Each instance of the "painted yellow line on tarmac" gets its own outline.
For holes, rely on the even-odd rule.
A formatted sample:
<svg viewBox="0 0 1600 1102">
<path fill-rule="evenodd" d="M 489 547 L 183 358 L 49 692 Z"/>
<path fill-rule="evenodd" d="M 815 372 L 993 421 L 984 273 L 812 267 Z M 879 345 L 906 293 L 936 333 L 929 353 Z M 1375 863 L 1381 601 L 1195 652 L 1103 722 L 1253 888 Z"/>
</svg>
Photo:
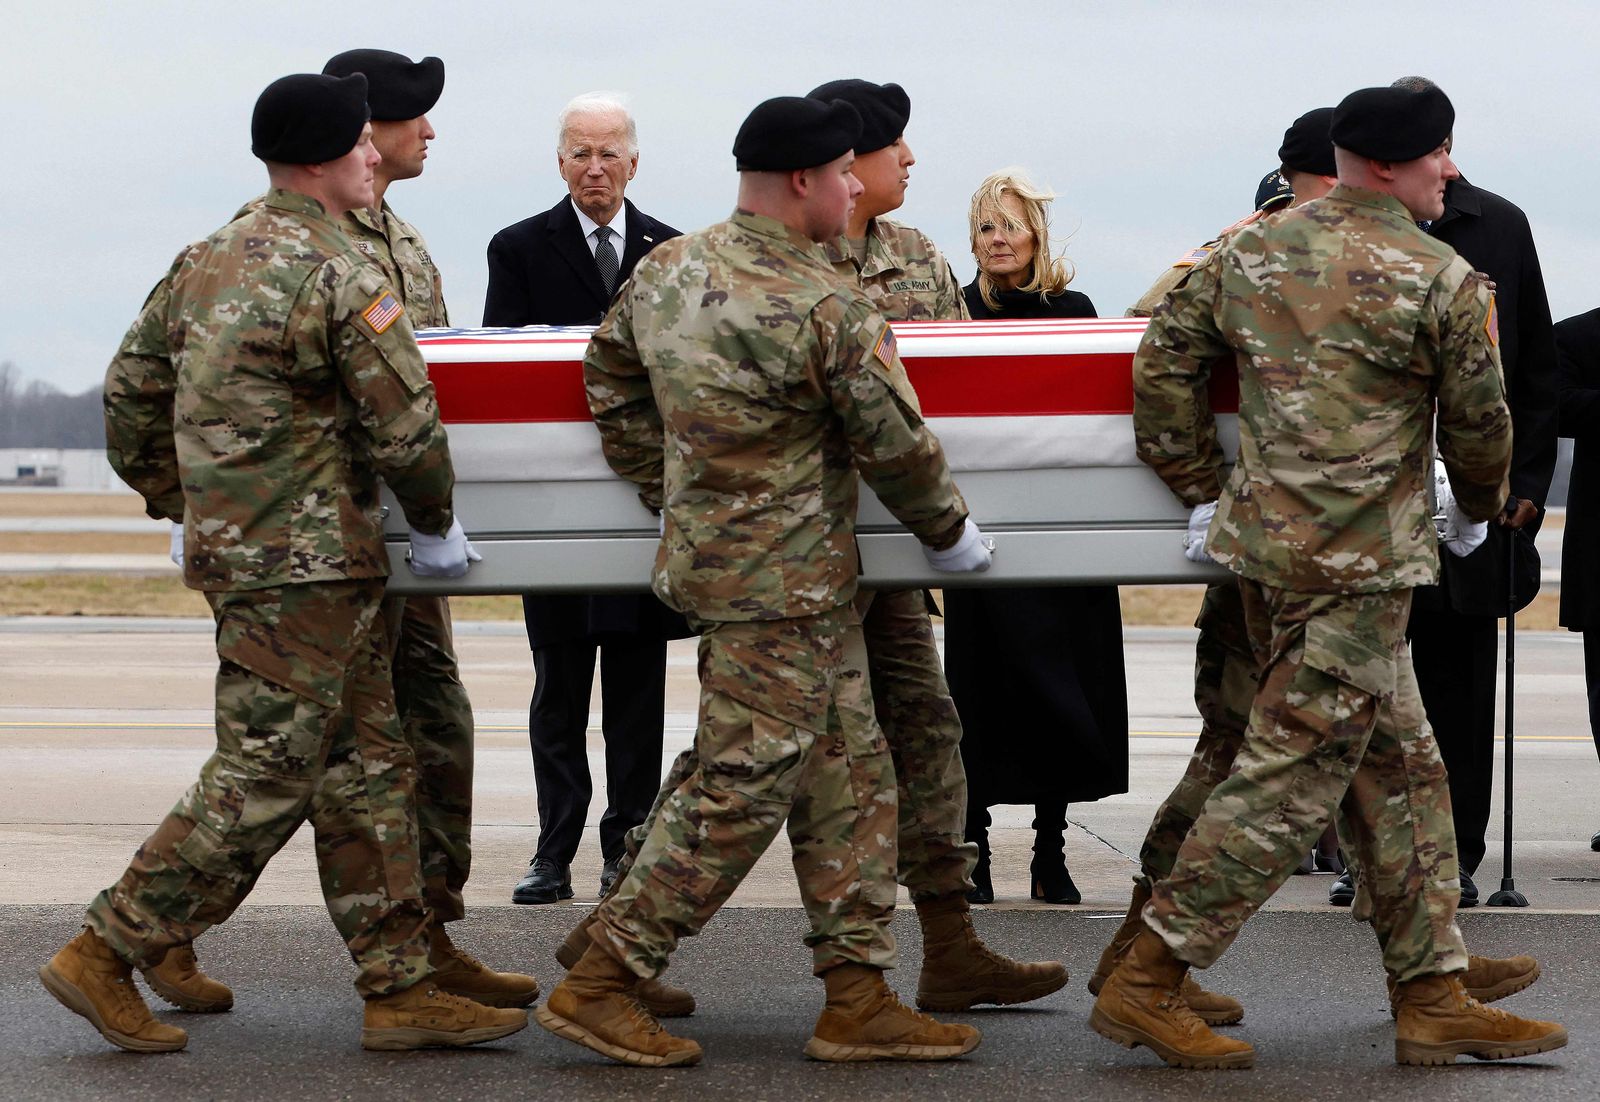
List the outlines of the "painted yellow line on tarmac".
<svg viewBox="0 0 1600 1102">
<path fill-rule="evenodd" d="M 0 721 L 0 729 L 142 729 L 165 730 L 211 730 L 213 723 L 90 721 Z M 1589 743 L 1593 741 L 1589 735 L 1517 735 L 1518 742 Z M 1190 731 L 1135 731 L 1129 731 L 1130 737 L 1141 738 L 1191 739 L 1198 737 L 1198 733 Z M 527 725 L 496 725 L 478 724 L 476 730 L 488 732 L 527 732 Z M 1496 741 L 1504 741 L 1503 736 L 1496 735 Z"/>
</svg>

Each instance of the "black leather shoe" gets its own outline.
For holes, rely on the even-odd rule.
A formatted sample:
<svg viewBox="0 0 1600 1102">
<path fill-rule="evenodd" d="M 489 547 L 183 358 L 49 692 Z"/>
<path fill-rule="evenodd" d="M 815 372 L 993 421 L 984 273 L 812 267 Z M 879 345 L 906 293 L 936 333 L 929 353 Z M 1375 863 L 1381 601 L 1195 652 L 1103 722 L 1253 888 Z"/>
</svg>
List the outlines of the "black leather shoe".
<svg viewBox="0 0 1600 1102">
<path fill-rule="evenodd" d="M 604 899 L 610 894 L 620 875 L 620 859 L 604 862 L 599 883 L 599 898 Z"/>
<path fill-rule="evenodd" d="M 1600 852 L 1600 832 L 1596 832 L 1591 838 L 1590 843 L 1590 847 L 1592 851 Z"/>
<path fill-rule="evenodd" d="M 1461 890 L 1459 902 L 1459 907 L 1465 908 L 1477 905 L 1479 901 L 1479 890 L 1469 875 L 1464 872 L 1460 874 Z"/>
<path fill-rule="evenodd" d="M 547 904 L 574 897 L 569 866 L 562 866 L 547 858 L 535 858 L 530 864 L 529 870 L 513 890 L 512 901 L 517 904 Z"/>
<path fill-rule="evenodd" d="M 1328 893 L 1328 900 L 1331 905 L 1343 907 L 1352 906 L 1355 895 L 1352 873 L 1346 871 L 1339 874 L 1330 885 Z"/>
<path fill-rule="evenodd" d="M 992 884 L 989 854 L 985 845 L 973 869 L 971 876 L 974 888 L 966 894 L 967 902 L 975 904 L 993 904 L 995 896 Z"/>
</svg>

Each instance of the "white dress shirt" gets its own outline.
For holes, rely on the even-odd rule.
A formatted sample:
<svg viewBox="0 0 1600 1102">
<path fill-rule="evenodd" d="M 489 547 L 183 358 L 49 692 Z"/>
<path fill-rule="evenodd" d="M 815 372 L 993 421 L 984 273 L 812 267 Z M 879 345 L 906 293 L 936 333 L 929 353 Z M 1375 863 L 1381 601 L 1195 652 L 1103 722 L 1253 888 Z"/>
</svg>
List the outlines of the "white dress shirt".
<svg viewBox="0 0 1600 1102">
<path fill-rule="evenodd" d="M 626 206 L 624 203 L 618 210 L 608 225 L 615 235 L 611 241 L 620 262 L 625 247 L 626 235 Z M 594 231 L 600 226 L 578 207 L 576 203 L 572 202 L 573 209 L 576 214 L 583 232 L 585 241 L 592 256 L 598 244 Z"/>
</svg>

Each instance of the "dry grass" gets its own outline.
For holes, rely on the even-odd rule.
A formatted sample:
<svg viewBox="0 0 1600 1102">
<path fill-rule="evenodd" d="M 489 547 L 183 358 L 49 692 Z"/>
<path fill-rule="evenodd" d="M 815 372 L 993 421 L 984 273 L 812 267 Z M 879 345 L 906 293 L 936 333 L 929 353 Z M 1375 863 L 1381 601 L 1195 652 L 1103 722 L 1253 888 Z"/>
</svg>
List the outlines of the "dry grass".
<svg viewBox="0 0 1600 1102">
<path fill-rule="evenodd" d="M 132 492 L 110 493 L 59 493 L 0 489 L 0 517 L 46 517 L 69 516 L 134 517 L 146 516 L 142 498 Z"/>
<path fill-rule="evenodd" d="M 0 532 L 0 553 L 64 554 L 166 555 L 169 550 L 169 537 L 166 531 L 158 530 L 151 533 L 51 532 Z"/>
</svg>

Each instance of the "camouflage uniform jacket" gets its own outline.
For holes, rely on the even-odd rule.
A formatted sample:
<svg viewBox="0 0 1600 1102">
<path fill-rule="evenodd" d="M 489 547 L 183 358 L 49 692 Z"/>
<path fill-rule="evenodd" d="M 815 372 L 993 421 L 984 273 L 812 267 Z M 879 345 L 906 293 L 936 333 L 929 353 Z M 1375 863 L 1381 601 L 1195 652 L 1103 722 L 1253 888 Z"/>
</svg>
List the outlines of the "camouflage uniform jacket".
<svg viewBox="0 0 1600 1102">
<path fill-rule="evenodd" d="M 186 509 L 185 581 L 199 590 L 246 590 L 286 584 L 386 576 L 388 570 L 379 519 L 378 478 L 388 481 L 414 529 L 441 533 L 450 525 L 453 472 L 431 385 L 402 306 L 318 202 L 303 195 L 274 189 L 259 206 L 184 252 L 171 279 L 166 330 L 175 393 L 172 431 Z"/>
<path fill-rule="evenodd" d="M 933 242 L 919 230 L 890 220 L 879 218 L 869 221 L 866 233 L 866 259 L 858 264 L 846 238 L 841 237 L 823 247 L 829 262 L 840 277 L 864 289 L 881 315 L 893 321 L 969 320 L 970 316 L 961 289 L 947 260 Z"/>
<path fill-rule="evenodd" d="M 639 263 L 592 339 L 583 365 L 588 397 L 611 467 L 639 486 L 646 505 L 664 508 L 666 520 L 654 574 L 654 589 L 669 605 L 708 621 L 768 620 L 818 615 L 852 600 L 860 567 L 854 540 L 859 471 L 890 511 L 924 542 L 937 545 L 954 534 L 967 515 L 937 439 L 924 425 L 887 323 L 861 291 L 838 280 L 815 244 L 776 220 L 737 210 L 730 220 L 659 245 Z"/>
<path fill-rule="evenodd" d="M 344 215 L 340 227 L 364 255 L 381 268 L 390 286 L 397 288 L 408 318 L 414 328 L 449 326 L 448 315 L 442 291 L 442 278 L 417 228 L 395 215 L 386 200 L 378 212 L 368 209 L 352 210 Z"/>
<path fill-rule="evenodd" d="M 1219 476 L 1216 453 L 1203 445 L 1212 423 L 1203 383 L 1209 361 L 1232 351 L 1240 373 L 1240 451 L 1207 544 L 1213 556 L 1237 573 L 1268 585 L 1301 592 L 1376 592 L 1433 583 L 1438 573 L 1437 545 L 1425 491 L 1431 468 L 1430 434 L 1437 400 L 1437 444 L 1463 512 L 1475 519 L 1491 518 L 1506 499 L 1511 430 L 1500 368 L 1492 297 L 1482 279 L 1453 250 L 1418 229 L 1401 203 L 1386 195 L 1339 186 L 1328 196 L 1237 232 L 1158 307 L 1135 358 L 1135 422 L 1138 453 L 1187 503 L 1213 499 Z"/>
</svg>

